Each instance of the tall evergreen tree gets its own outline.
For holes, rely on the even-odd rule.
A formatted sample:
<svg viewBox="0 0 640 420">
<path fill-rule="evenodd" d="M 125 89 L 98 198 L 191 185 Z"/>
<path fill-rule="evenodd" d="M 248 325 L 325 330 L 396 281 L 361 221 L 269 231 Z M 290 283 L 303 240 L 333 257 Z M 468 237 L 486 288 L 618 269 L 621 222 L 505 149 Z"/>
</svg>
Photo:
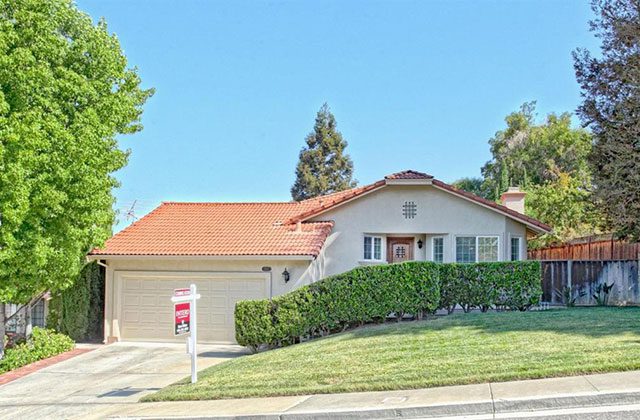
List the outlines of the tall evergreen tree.
<svg viewBox="0 0 640 420">
<path fill-rule="evenodd" d="M 355 187 L 358 183 L 352 179 L 353 164 L 348 154 L 343 153 L 348 144 L 337 129 L 337 123 L 326 102 L 317 113 L 313 131 L 305 138 L 306 146 L 300 151 L 298 164 L 296 170 L 296 180 L 291 189 L 291 193 L 294 200 L 298 201 Z"/>
<path fill-rule="evenodd" d="M 609 228 L 626 238 L 640 240 L 640 5 L 637 0 L 594 0 L 591 6 L 597 17 L 590 22 L 591 30 L 602 40 L 600 57 L 593 57 L 587 50 L 577 49 L 573 54 L 577 80 L 581 86 L 584 100 L 577 112 L 585 125 L 592 129 L 594 144 L 590 159 L 593 169 L 596 203 L 605 213 Z"/>
</svg>

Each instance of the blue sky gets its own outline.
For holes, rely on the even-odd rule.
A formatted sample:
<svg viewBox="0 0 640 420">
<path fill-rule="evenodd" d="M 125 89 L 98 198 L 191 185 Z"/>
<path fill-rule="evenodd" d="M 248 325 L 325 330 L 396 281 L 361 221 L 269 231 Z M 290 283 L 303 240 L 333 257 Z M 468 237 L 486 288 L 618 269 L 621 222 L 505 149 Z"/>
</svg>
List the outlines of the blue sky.
<svg viewBox="0 0 640 420">
<path fill-rule="evenodd" d="M 479 176 L 481 166 L 490 158 L 487 140 L 504 125 L 503 118 L 525 101 L 537 100 L 539 118 L 550 112 L 574 111 L 581 98 L 572 67 L 571 52 L 578 45 L 595 50 L 598 42 L 588 31 L 587 21 L 593 16 L 586 2 L 563 1 L 501 2 L 477 1 L 333 1 L 299 2 L 129 1 L 77 0 L 78 6 L 96 19 L 104 16 L 111 31 L 117 34 L 131 66 L 137 66 L 145 87 L 156 87 L 157 93 L 145 106 L 144 132 L 121 138 L 121 147 L 132 150 L 129 165 L 116 175 L 123 184 L 116 192 L 118 210 L 125 210 L 137 199 L 135 214 L 140 217 L 162 201 L 289 201 L 298 153 L 322 103 L 326 101 L 334 112 L 354 163 L 356 179 L 363 185 L 402 169 L 422 170 L 448 182 L 466 176 Z M 131 222 L 121 215 L 118 229 Z"/>
</svg>

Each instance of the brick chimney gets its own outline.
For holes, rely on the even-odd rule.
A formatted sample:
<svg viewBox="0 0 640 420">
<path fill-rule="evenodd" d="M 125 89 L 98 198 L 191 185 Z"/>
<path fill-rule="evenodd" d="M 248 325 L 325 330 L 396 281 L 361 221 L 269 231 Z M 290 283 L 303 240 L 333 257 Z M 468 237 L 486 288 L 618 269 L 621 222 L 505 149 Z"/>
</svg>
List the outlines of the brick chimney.
<svg viewBox="0 0 640 420">
<path fill-rule="evenodd" d="M 526 193 L 522 191 L 517 187 L 509 187 L 508 190 L 501 195 L 501 200 L 503 205 L 508 208 L 523 214 L 525 213 L 525 199 Z"/>
</svg>

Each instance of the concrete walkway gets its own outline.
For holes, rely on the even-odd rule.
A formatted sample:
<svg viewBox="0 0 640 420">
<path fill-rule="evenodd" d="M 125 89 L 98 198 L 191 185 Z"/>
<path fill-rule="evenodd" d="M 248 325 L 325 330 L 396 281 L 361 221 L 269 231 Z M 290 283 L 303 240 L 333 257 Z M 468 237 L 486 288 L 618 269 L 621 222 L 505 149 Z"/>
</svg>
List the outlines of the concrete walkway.
<svg viewBox="0 0 640 420">
<path fill-rule="evenodd" d="M 371 419 L 473 416 L 478 419 L 509 418 L 516 413 L 528 413 L 534 415 L 560 413 L 571 414 L 603 411 L 602 406 L 618 412 L 612 418 L 621 417 L 623 412 L 632 412 L 631 418 L 640 417 L 640 392 L 640 371 L 535 380 L 443 387 L 427 389 L 375 392 L 226 400 L 129 404 L 94 414 L 98 417 L 159 418 L 220 418 L 273 420 L 281 419 Z"/>
<path fill-rule="evenodd" d="M 0 419 L 29 419 L 104 418 L 103 412 L 118 411 L 129 406 L 140 406 L 137 402 L 140 397 L 188 376 L 190 372 L 190 358 L 186 353 L 184 344 L 118 343 L 106 346 L 99 346 L 94 350 L 45 368 L 0 386 Z M 199 370 L 246 353 L 245 349 L 239 346 L 199 344 Z"/>
</svg>

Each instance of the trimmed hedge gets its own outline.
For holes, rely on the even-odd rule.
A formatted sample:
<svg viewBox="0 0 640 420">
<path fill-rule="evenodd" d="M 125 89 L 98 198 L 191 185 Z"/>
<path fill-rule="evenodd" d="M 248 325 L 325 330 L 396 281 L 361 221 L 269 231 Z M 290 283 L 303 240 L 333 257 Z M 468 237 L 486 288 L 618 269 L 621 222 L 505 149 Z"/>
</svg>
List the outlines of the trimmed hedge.
<svg viewBox="0 0 640 420">
<path fill-rule="evenodd" d="M 391 314 L 399 321 L 407 314 L 419 319 L 425 314 L 442 308 L 452 311 L 457 304 L 467 311 L 477 307 L 486 312 L 489 308 L 525 310 L 538 302 L 542 292 L 540 263 L 535 261 L 502 262 L 469 264 L 441 264 L 413 261 L 397 264 L 358 267 L 352 270 L 297 289 L 284 295 L 267 300 L 240 301 L 236 304 L 235 315 L 236 337 L 237 342 L 255 351 L 265 346 L 269 348 L 293 344 L 304 338 L 312 338 L 343 330 L 349 327 L 372 322 L 384 322 Z"/>
<path fill-rule="evenodd" d="M 406 262 L 400 264 L 360 267 L 352 270 L 297 289 L 284 295 L 269 300 L 243 301 L 237 303 L 235 312 L 236 338 L 239 344 L 246 346 L 255 351 L 262 346 L 274 347 L 292 344 L 305 337 L 317 337 L 369 322 L 383 322 L 389 314 L 394 313 L 400 317 L 405 314 L 414 314 L 420 316 L 426 312 L 432 312 L 437 310 L 439 299 L 438 266 L 433 263 Z"/>
<path fill-rule="evenodd" d="M 35 327 L 32 332 L 32 335 L 26 342 L 19 344 L 14 347 L 6 349 L 4 357 L 0 362 L 0 373 L 7 372 L 37 361 L 54 356 L 73 349 L 75 344 L 73 340 L 67 336 L 56 332 L 52 330 Z"/>
<path fill-rule="evenodd" d="M 446 309 L 451 313 L 457 304 L 466 312 L 476 308 L 484 312 L 492 308 L 500 310 L 526 310 L 539 302 L 542 293 L 541 278 L 541 266 L 539 261 L 518 261 L 516 262 L 500 262 L 465 264 L 450 263 L 441 265 L 440 270 L 441 299 L 440 308 Z"/>
</svg>

